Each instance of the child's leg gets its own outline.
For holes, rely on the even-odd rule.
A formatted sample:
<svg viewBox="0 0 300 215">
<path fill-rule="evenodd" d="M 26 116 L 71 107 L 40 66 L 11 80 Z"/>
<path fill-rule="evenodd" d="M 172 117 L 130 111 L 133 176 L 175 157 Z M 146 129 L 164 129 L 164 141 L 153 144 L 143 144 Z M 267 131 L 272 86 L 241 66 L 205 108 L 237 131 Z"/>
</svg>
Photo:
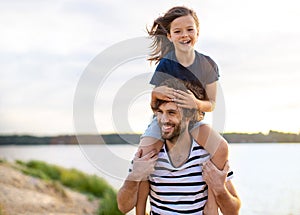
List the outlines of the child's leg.
<svg viewBox="0 0 300 215">
<path fill-rule="evenodd" d="M 150 190 L 149 186 L 149 182 L 147 181 L 142 181 L 139 186 L 137 199 L 136 210 L 135 208 L 136 214 L 137 215 L 145 215 L 146 213 L 146 206 L 148 195 Z"/>
<path fill-rule="evenodd" d="M 221 170 L 223 170 L 225 163 L 228 159 L 228 144 L 226 140 L 216 131 L 212 129 L 209 125 L 205 124 L 202 124 L 201 126 L 193 128 L 191 132 L 193 137 L 198 143 L 200 145 L 211 154 L 211 159 L 214 164 Z"/>
<path fill-rule="evenodd" d="M 156 117 L 152 120 L 152 121 L 150 125 L 148 127 L 145 132 L 141 137 L 138 147 L 142 149 L 143 151 L 142 156 L 143 156 L 148 153 L 152 150 L 156 150 L 157 154 L 159 152 L 163 145 L 163 141 L 161 139 L 161 133 Z"/>
<path fill-rule="evenodd" d="M 215 199 L 213 192 L 209 187 L 208 189 L 208 199 L 205 206 L 203 213 L 205 215 L 216 215 L 220 214 L 218 212 L 218 206 Z"/>
<path fill-rule="evenodd" d="M 193 128 L 191 132 L 193 137 L 198 143 L 200 145 L 208 151 L 211 155 L 211 159 L 214 164 L 220 169 L 223 169 L 225 164 L 228 159 L 228 146 L 227 142 L 219 133 L 214 130 L 209 126 L 205 124 L 202 125 L 194 128 Z M 208 190 L 208 200 L 204 209 L 204 214 L 213 215 L 217 215 L 218 213 L 218 207 L 213 193 L 211 189 L 209 187 Z"/>
<path fill-rule="evenodd" d="M 150 151 L 155 150 L 157 155 L 161 149 L 163 145 L 163 143 L 161 139 L 161 135 L 156 118 L 154 118 L 150 125 L 148 127 L 145 132 L 142 136 L 139 143 L 138 148 L 143 150 L 142 151 L 142 155 L 140 156 L 143 156 L 149 153 Z M 136 211 L 136 215 L 145 215 L 146 213 L 146 202 L 148 197 L 149 191 L 149 182 L 147 181 L 141 181 L 138 188 L 137 194 Z"/>
</svg>

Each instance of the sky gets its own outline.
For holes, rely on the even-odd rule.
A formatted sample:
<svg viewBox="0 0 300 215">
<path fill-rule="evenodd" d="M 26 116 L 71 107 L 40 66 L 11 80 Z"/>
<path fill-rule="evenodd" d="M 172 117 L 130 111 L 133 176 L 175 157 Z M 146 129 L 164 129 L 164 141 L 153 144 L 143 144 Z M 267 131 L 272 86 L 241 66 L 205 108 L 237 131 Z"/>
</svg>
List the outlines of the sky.
<svg viewBox="0 0 300 215">
<path fill-rule="evenodd" d="M 297 0 L 275 1 L 267 0 L 241 1 L 237 0 L 219 1 L 190 0 L 186 1 L 170 0 L 160 1 L 156 0 L 150 1 L 130 0 L 124 1 L 90 0 L 46 0 L 42 1 L 30 0 L 0 1 L 0 76 L 0 134 L 58 135 L 63 134 L 73 134 L 77 132 L 74 117 L 74 99 L 87 68 L 105 52 L 120 48 L 120 44 L 135 38 L 146 37 L 146 27 L 151 25 L 154 19 L 174 6 L 181 5 L 187 6 L 195 10 L 200 20 L 200 35 L 195 50 L 208 55 L 219 65 L 220 75 L 216 113 L 206 115 L 206 120 L 222 132 L 261 132 L 266 133 L 270 130 L 296 133 L 300 132 L 300 74 L 299 70 L 300 64 L 300 29 L 298 25 L 300 4 Z M 147 82 L 156 67 L 140 56 L 116 63 L 96 89 L 94 101 L 90 101 L 94 106 L 93 118 L 98 133 L 131 132 L 141 133 L 146 128 L 151 118 L 149 103 L 151 86 Z M 137 90 L 137 94 L 123 102 L 120 92 L 127 92 L 130 87 L 133 91 L 140 88 L 130 81 L 141 76 L 143 76 L 139 83 L 146 81 L 147 89 Z M 133 50 L 137 45 L 131 43 L 132 47 L 127 47 L 119 50 L 127 53 Z M 94 132 L 89 130 L 87 126 L 84 132 Z M 119 127 L 124 122 L 126 127 Z"/>
</svg>

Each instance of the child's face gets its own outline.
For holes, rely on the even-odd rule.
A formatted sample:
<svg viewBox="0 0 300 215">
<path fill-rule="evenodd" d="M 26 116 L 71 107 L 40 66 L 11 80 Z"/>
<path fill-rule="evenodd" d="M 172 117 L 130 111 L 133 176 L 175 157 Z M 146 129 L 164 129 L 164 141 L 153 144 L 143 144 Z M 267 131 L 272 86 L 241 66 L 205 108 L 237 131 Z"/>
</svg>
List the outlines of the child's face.
<svg viewBox="0 0 300 215">
<path fill-rule="evenodd" d="M 195 23 L 194 18 L 190 15 L 186 15 L 188 16 L 184 16 L 176 18 L 171 24 L 170 28 L 170 32 L 168 35 L 168 39 L 173 43 L 176 50 L 187 51 L 189 51 L 194 48 L 194 46 L 197 41 L 199 33 Z"/>
</svg>

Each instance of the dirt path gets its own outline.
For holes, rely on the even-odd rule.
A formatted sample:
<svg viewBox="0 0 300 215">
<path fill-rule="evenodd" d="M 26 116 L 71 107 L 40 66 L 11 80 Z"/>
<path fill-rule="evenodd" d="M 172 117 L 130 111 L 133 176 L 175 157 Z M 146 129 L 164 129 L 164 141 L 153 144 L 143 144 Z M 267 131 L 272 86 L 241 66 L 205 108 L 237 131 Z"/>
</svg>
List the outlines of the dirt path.
<svg viewBox="0 0 300 215">
<path fill-rule="evenodd" d="M 7 215 L 51 215 L 78 215 L 87 215 L 96 213 L 98 206 L 98 199 L 92 202 L 88 200 L 86 196 L 82 194 L 74 192 L 56 183 L 43 181 L 33 177 L 25 175 L 11 167 L 9 164 L 0 163 L 0 207 L 2 210 L 2 214 Z"/>
</svg>

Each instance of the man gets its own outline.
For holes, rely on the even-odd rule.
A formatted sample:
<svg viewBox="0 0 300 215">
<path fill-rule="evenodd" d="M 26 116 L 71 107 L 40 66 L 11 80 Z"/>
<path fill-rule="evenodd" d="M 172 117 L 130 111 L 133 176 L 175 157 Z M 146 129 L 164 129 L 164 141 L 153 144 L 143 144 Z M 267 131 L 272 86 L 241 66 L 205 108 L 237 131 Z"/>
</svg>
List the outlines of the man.
<svg viewBox="0 0 300 215">
<path fill-rule="evenodd" d="M 145 210 L 146 200 L 149 193 L 149 185 L 145 182 L 138 182 L 145 179 L 151 173 L 149 178 L 150 184 L 150 201 L 152 214 L 202 214 L 207 200 L 207 187 L 203 177 L 212 190 L 218 204 L 224 215 L 228 214 L 232 215 L 237 214 L 240 206 L 240 201 L 230 180 L 226 182 L 228 167 L 227 165 L 223 171 L 219 171 L 210 161 L 203 167 L 206 172 L 202 178 L 202 164 L 210 159 L 210 155 L 192 139 L 188 129 L 190 123 L 195 115 L 195 110 L 178 108 L 176 103 L 158 100 L 156 107 L 156 113 L 163 139 L 166 140 L 164 146 L 157 156 L 154 150 L 140 158 L 141 152 L 140 150 L 134 158 L 132 171 L 129 175 L 123 186 L 118 193 L 118 202 L 122 202 L 119 206 L 122 212 L 127 212 L 129 208 L 120 207 L 120 206 L 128 205 L 124 203 L 127 199 L 130 206 L 133 203 L 129 201 L 136 201 L 136 210 L 137 214 L 145 214 Z M 127 198 L 124 200 L 124 196 L 128 195 L 128 191 L 132 191 L 132 197 L 139 189 L 137 199 Z M 153 170 L 155 164 L 155 170 Z"/>
</svg>

